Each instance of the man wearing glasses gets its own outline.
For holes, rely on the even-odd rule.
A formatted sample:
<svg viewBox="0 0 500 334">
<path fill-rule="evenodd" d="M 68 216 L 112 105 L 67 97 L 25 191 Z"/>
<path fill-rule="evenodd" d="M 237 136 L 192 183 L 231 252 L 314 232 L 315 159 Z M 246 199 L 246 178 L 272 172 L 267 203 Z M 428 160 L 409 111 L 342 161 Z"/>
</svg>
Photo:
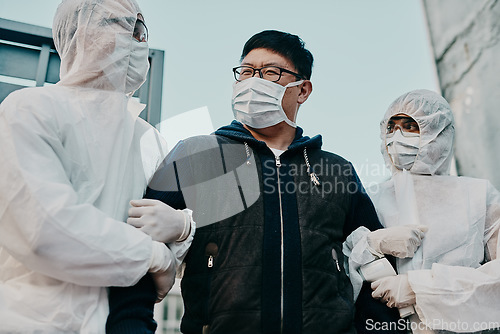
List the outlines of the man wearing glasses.
<svg viewBox="0 0 500 334">
<path fill-rule="evenodd" d="M 162 169 L 155 176 L 149 186 L 147 197 L 159 199 L 177 209 L 191 208 L 197 225 L 196 235 L 186 258 L 181 286 L 185 309 L 181 325 L 181 333 L 250 333 L 355 333 L 353 291 L 343 266 L 342 243 L 349 234 L 362 225 L 372 230 L 381 227 L 374 209 L 351 164 L 337 155 L 321 150 L 322 136 L 306 137 L 296 123 L 299 106 L 306 102 L 312 91 L 311 77 L 313 57 L 299 37 L 288 33 L 270 30 L 258 33 L 249 39 L 243 49 L 240 66 L 233 68 L 234 79 L 232 105 L 235 120 L 209 136 L 194 137 L 180 142 L 169 154 Z M 147 332 L 147 313 L 151 314 L 154 291 L 149 292 L 150 306 L 146 303 L 148 291 L 143 287 L 130 287 L 121 292 L 112 291 L 110 321 L 129 325 L 120 328 L 121 333 Z"/>
</svg>

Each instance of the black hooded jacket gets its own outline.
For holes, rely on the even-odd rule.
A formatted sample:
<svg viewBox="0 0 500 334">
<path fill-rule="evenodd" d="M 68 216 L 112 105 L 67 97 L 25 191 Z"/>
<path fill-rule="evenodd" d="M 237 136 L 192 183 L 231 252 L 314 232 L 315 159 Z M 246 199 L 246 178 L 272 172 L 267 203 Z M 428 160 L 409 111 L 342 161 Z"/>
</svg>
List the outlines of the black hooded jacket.
<svg viewBox="0 0 500 334">
<path fill-rule="evenodd" d="M 170 152 L 163 173 L 158 173 L 150 184 L 146 197 L 159 199 L 176 208 L 191 208 L 198 226 L 192 245 L 185 259 L 185 266 L 181 286 L 185 309 L 180 329 L 184 333 L 238 334 L 275 333 L 355 333 L 353 291 L 343 265 L 342 243 L 351 232 L 362 225 L 372 230 L 381 228 L 372 203 L 366 194 L 351 163 L 337 155 L 321 150 L 322 140 L 320 135 L 310 138 L 302 135 L 302 129 L 297 128 L 295 139 L 278 160 L 265 143 L 257 140 L 238 122 L 234 121 L 229 125 L 221 128 L 211 135 L 194 137 L 182 141 Z"/>
</svg>

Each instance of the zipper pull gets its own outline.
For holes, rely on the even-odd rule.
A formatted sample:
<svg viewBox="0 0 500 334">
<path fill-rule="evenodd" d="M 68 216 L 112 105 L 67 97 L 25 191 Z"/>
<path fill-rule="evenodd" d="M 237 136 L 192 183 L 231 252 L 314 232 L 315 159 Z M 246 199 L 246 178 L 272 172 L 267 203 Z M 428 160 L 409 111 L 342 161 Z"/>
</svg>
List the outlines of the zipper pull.
<svg viewBox="0 0 500 334">
<path fill-rule="evenodd" d="M 280 157 L 278 156 L 275 157 L 276 161 L 276 165 L 278 168 L 281 167 Z"/>
<path fill-rule="evenodd" d="M 307 174 L 309 174 L 310 178 L 311 181 L 313 185 L 318 186 L 320 185 L 319 177 L 313 172 L 311 172 L 311 170 L 310 166 L 307 166 Z"/>
<path fill-rule="evenodd" d="M 319 178 L 314 171 L 311 170 L 311 168 L 307 154 L 307 147 L 306 149 L 305 147 L 303 152 L 305 161 L 307 168 L 307 174 L 309 174 L 311 182 L 314 186 L 319 186 L 320 184 Z"/>
<path fill-rule="evenodd" d="M 340 272 L 341 271 L 338 259 L 337 252 L 332 247 L 332 257 L 336 264 L 337 270 Z"/>
<path fill-rule="evenodd" d="M 218 253 L 218 245 L 213 242 L 211 242 L 207 244 L 205 250 L 205 256 L 209 257 L 208 258 L 208 262 L 207 264 L 208 268 L 212 268 L 214 265 L 214 260 Z"/>
<path fill-rule="evenodd" d="M 310 177 L 311 181 L 313 184 L 313 185 L 318 186 L 320 185 L 319 177 L 313 172 L 314 173 L 310 173 Z"/>
</svg>

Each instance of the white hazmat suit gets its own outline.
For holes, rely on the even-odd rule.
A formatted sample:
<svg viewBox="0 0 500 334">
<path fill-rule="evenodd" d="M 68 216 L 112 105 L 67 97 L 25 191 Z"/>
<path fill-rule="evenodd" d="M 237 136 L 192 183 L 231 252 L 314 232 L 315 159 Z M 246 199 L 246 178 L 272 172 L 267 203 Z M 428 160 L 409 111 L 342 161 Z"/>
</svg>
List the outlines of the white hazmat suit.
<svg viewBox="0 0 500 334">
<path fill-rule="evenodd" d="M 409 284 L 416 297 L 416 310 L 421 322 L 435 330 L 448 330 L 454 332 L 472 332 L 500 326 L 500 263 L 497 257 L 499 250 L 498 236 L 500 227 L 500 193 L 486 180 L 449 175 L 452 158 L 454 133 L 453 116 L 448 103 L 438 94 L 425 90 L 416 90 L 403 95 L 391 104 L 381 123 L 381 148 L 386 164 L 393 174 L 391 179 L 379 185 L 367 189 L 382 224 L 386 227 L 414 224 L 426 225 L 428 230 L 420 246 L 412 257 L 397 259 L 398 274 L 407 274 Z M 409 171 L 399 169 L 394 166 L 386 147 L 386 130 L 390 117 L 401 114 L 414 118 L 421 130 L 418 153 Z M 357 230 L 348 239 L 343 250 L 351 256 L 349 266 L 354 285 L 359 284 L 359 276 L 355 271 L 361 265 L 374 259 L 366 249 L 366 243 L 363 239 L 369 231 Z"/>
<path fill-rule="evenodd" d="M 163 157 L 162 145 L 149 146 L 146 139 L 161 140 L 155 130 L 138 116 L 143 107 L 128 98 L 144 82 L 147 71 L 147 45 L 132 38 L 135 21 L 140 10 L 134 0 L 65 0 L 60 4 L 54 19 L 53 32 L 56 48 L 61 58 L 60 82 L 52 86 L 22 89 L 9 95 L 0 107 L 0 333 L 103 333 L 108 312 L 107 286 L 127 286 L 135 284 L 151 268 L 159 266 L 152 261 L 159 244 L 141 231 L 125 223 L 130 200 L 142 197 L 148 181 Z M 162 244 L 168 258 L 163 261 L 181 260 L 192 237 L 184 243 L 171 246 L 172 253 Z"/>
</svg>

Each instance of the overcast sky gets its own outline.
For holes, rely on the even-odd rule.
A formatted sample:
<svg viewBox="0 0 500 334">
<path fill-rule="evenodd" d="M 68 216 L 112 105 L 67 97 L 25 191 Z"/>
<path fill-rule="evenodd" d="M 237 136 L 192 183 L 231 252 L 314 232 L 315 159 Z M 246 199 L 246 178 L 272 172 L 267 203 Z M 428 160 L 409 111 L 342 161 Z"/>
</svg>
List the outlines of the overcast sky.
<svg viewBox="0 0 500 334">
<path fill-rule="evenodd" d="M 162 119 L 167 120 L 175 116 L 179 119 L 191 121 L 175 127 L 180 133 L 170 130 L 169 141 L 199 132 L 206 132 L 229 123 L 233 117 L 230 104 L 233 80 L 231 68 L 238 65 L 243 44 L 255 33 L 268 29 L 282 30 L 299 35 L 315 58 L 312 78 L 313 92 L 308 101 L 300 108 L 297 121 L 307 135 L 323 134 L 324 149 L 336 153 L 353 162 L 365 186 L 381 181 L 389 176 L 380 153 L 379 123 L 389 104 L 400 95 L 410 90 L 424 88 L 439 92 L 425 21 L 420 0 L 319 0 L 306 2 L 293 0 L 256 1 L 202 0 L 167 1 L 161 0 L 137 0 L 143 11 L 150 34 L 149 47 L 165 51 L 165 70 Z M 61 0 L 0 0 L 0 17 L 51 28 L 54 13 Z M 200 107 L 198 119 L 180 115 Z"/>
</svg>

